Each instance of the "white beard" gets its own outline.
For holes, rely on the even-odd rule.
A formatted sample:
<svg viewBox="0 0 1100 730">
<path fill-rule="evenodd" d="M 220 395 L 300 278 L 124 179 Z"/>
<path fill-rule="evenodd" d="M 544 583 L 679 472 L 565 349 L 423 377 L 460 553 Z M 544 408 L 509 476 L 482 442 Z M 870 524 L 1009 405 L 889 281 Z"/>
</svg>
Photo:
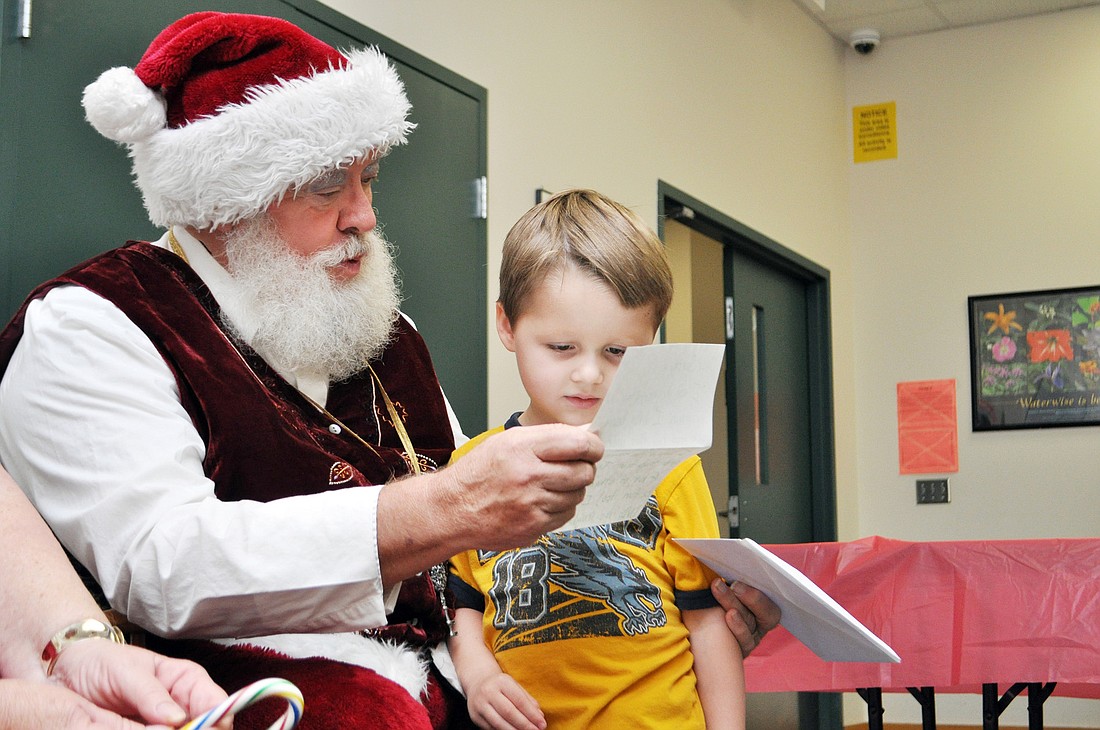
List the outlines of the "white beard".
<svg viewBox="0 0 1100 730">
<path fill-rule="evenodd" d="M 305 258 L 291 252 L 272 220 L 264 215 L 239 225 L 226 239 L 227 270 L 239 288 L 243 320 L 255 328 L 251 335 L 223 315 L 223 323 L 235 338 L 246 342 L 275 367 L 291 371 L 305 370 L 327 375 L 333 383 L 360 372 L 368 361 L 380 354 L 389 340 L 400 302 L 399 287 L 390 246 L 378 231 L 348 236 L 343 245 L 327 249 Z M 346 282 L 334 282 L 327 269 L 362 254 L 360 274 Z"/>
</svg>

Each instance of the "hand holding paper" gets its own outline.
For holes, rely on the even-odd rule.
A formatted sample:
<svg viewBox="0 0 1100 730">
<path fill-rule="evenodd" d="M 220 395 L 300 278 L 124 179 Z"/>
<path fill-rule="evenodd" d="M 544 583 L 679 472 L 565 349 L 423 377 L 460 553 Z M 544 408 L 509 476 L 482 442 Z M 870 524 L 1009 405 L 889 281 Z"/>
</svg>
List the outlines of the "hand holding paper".
<svg viewBox="0 0 1100 730">
<path fill-rule="evenodd" d="M 714 393 L 725 347 L 717 344 L 678 343 L 633 347 L 627 350 L 606 396 L 591 426 L 605 444 L 605 455 L 597 465 L 596 477 L 572 519 L 559 529 L 566 530 L 632 519 L 640 513 L 647 499 L 662 479 L 682 461 L 710 447 Z"/>
<path fill-rule="evenodd" d="M 802 573 L 750 539 L 674 539 L 726 580 L 739 580 L 764 592 L 782 611 L 781 624 L 823 660 L 840 662 L 901 662 L 899 656 L 888 646 Z"/>
</svg>

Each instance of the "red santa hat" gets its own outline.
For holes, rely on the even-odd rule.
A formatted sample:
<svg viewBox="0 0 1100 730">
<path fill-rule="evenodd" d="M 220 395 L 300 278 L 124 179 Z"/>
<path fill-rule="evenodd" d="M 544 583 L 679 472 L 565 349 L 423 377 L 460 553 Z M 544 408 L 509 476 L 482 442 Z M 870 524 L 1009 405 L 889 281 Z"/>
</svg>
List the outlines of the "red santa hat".
<svg viewBox="0 0 1100 730">
<path fill-rule="evenodd" d="M 402 83 L 386 58 L 375 47 L 342 53 L 282 19 L 252 15 L 202 12 L 186 16 L 159 33 L 135 68 L 119 67 L 108 70 L 84 90 L 83 103 L 88 120 L 103 136 L 128 145 L 136 180 L 151 220 L 158 225 L 182 224 L 207 229 L 248 218 L 325 171 L 350 162 L 373 150 L 383 155 L 391 146 L 403 143 L 414 126 L 406 120 L 410 109 Z"/>
</svg>

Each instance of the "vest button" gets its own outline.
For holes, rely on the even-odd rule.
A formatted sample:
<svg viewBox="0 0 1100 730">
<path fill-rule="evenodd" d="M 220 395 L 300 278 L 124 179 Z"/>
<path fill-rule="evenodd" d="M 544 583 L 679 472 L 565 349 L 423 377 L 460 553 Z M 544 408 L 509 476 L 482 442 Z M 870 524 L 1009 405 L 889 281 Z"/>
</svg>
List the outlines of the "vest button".
<svg viewBox="0 0 1100 730">
<path fill-rule="evenodd" d="M 328 429 L 331 433 L 339 435 L 342 431 L 341 427 L 337 424 L 334 423 L 329 426 Z"/>
</svg>

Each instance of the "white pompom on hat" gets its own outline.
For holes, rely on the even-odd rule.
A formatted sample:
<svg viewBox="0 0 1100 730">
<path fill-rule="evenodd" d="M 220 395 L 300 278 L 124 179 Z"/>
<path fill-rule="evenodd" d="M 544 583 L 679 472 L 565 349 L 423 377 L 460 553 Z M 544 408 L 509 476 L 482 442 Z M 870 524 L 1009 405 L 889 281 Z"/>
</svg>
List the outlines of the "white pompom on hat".
<svg viewBox="0 0 1100 730">
<path fill-rule="evenodd" d="M 84 90 L 83 103 L 88 121 L 104 136 L 129 146 L 135 177 L 151 220 L 158 225 L 182 224 L 208 229 L 249 218 L 325 171 L 404 142 L 414 125 L 406 120 L 410 109 L 402 83 L 387 59 L 374 47 L 343 54 L 283 19 L 252 15 L 203 12 L 184 17 L 159 33 L 135 68 L 117 67 L 105 72 Z"/>
</svg>

